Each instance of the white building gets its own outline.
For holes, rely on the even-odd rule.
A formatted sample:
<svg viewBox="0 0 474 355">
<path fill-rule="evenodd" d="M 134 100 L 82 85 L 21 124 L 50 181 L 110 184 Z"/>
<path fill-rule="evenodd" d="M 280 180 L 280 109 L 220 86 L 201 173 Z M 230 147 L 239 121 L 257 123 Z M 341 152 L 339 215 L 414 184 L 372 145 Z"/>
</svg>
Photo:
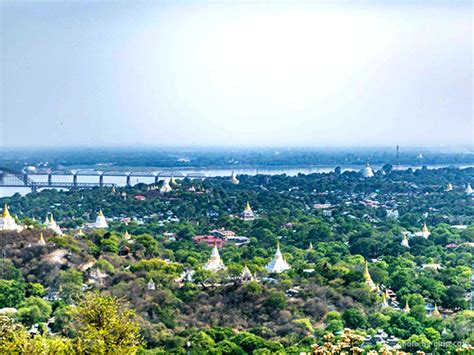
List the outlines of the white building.
<svg viewBox="0 0 474 355">
<path fill-rule="evenodd" d="M 277 246 L 277 250 L 273 259 L 267 264 L 266 268 L 269 273 L 280 273 L 285 271 L 291 269 L 290 265 L 285 261 L 282 255 L 280 249 L 280 245 L 278 241 Z"/>
<path fill-rule="evenodd" d="M 232 170 L 231 179 L 230 177 L 230 182 L 235 185 L 238 185 L 240 182 L 236 177 L 233 171 Z"/>
<path fill-rule="evenodd" d="M 361 173 L 364 178 L 369 178 L 374 176 L 374 173 L 372 169 L 369 164 L 370 163 L 367 163 L 365 168 L 362 169 L 360 173 Z"/>
<path fill-rule="evenodd" d="M 156 286 L 152 278 L 150 278 L 149 282 L 147 284 L 147 290 L 150 290 L 151 291 L 156 289 Z"/>
<path fill-rule="evenodd" d="M 249 202 L 247 202 L 246 206 L 242 214 L 242 219 L 245 221 L 251 221 L 255 220 L 255 215 L 250 206 Z"/>
<path fill-rule="evenodd" d="M 99 210 L 99 212 L 95 222 L 93 225 L 93 227 L 99 229 L 103 229 L 108 228 L 108 224 L 102 210 Z"/>
<path fill-rule="evenodd" d="M 5 203 L 2 216 L 0 219 L 0 231 L 15 231 L 20 232 L 23 228 L 17 224 L 14 218 L 10 215 L 9 210 L 7 205 Z"/>
<path fill-rule="evenodd" d="M 405 233 L 403 236 L 403 241 L 402 239 L 401 245 L 407 248 L 410 248 L 409 243 L 408 237 Z"/>
<path fill-rule="evenodd" d="M 162 186 L 161 187 L 159 191 L 161 192 L 159 193 L 165 194 L 163 193 L 168 193 L 172 191 L 172 189 L 171 187 L 168 179 L 165 179 Z"/>
<path fill-rule="evenodd" d="M 466 194 L 471 195 L 473 192 L 473 190 L 470 184 L 468 182 L 465 192 Z"/>
<path fill-rule="evenodd" d="M 216 272 L 220 270 L 226 269 L 226 268 L 223 262 L 220 257 L 219 250 L 218 252 L 217 244 L 214 244 L 214 246 L 212 250 L 211 255 L 204 267 L 205 270 L 210 270 L 208 271 Z"/>
<path fill-rule="evenodd" d="M 48 219 L 48 216 L 46 216 L 44 224 L 46 228 L 47 229 L 51 230 L 55 233 L 59 235 L 62 235 L 63 233 L 60 228 L 59 226 L 54 219 L 52 214 L 50 214 Z"/>
</svg>

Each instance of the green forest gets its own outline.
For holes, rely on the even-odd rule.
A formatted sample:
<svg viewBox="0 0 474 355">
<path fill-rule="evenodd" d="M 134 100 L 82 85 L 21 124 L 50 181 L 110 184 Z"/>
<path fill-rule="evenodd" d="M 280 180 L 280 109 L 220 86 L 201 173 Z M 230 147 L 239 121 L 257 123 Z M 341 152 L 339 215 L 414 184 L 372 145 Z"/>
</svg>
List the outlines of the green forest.
<svg viewBox="0 0 474 355">
<path fill-rule="evenodd" d="M 474 313 L 471 302 L 472 250 L 474 243 L 474 195 L 466 192 L 468 183 L 474 185 L 474 169 L 447 168 L 395 170 L 388 163 L 371 178 L 363 178 L 359 172 L 340 172 L 294 176 L 238 175 L 239 184 L 234 184 L 226 177 L 172 181 L 170 192 L 161 193 L 158 186 L 139 184 L 132 187 L 100 188 L 67 191 L 47 190 L 0 199 L 23 231 L 0 231 L 0 353 L 57 354 L 300 354 L 421 352 L 470 354 L 474 343 Z M 212 245 L 193 240 L 195 236 L 216 235 L 215 230 L 231 231 L 249 240 L 243 244 L 224 238 L 218 253 L 226 268 L 215 272 L 203 268 L 211 255 Z M 269 273 L 266 266 L 275 256 L 277 242 L 290 269 L 281 273 Z M 45 218 L 52 215 L 64 233 L 58 234 L 42 225 Z M 105 214 L 109 228 L 92 228 L 100 209 Z M 254 220 L 244 220 L 241 215 L 248 201 L 255 216 Z M 252 280 L 244 280 L 241 273 L 247 266 L 252 274 Z M 374 288 L 370 285 L 364 272 L 365 262 Z M 429 230 L 429 236 L 422 236 L 424 223 Z M 410 247 L 402 245 L 405 235 Z"/>
</svg>

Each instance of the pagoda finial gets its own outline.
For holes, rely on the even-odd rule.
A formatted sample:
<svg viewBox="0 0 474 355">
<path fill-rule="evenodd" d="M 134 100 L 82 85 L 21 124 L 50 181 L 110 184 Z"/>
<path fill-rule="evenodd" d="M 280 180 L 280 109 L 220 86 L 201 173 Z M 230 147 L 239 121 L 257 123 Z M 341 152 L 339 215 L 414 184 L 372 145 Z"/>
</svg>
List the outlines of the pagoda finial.
<svg viewBox="0 0 474 355">
<path fill-rule="evenodd" d="M 3 210 L 3 218 L 8 217 L 10 217 L 9 208 L 8 210 L 8 206 L 5 202 Z"/>
<path fill-rule="evenodd" d="M 403 309 L 404 312 L 409 312 L 410 310 L 409 303 L 408 305 L 408 300 L 406 300 L 405 305 Z"/>
<path fill-rule="evenodd" d="M 53 214 L 51 212 L 50 217 L 50 219 L 49 220 L 52 225 L 54 222 Z"/>
<path fill-rule="evenodd" d="M 438 317 L 441 315 L 439 311 L 436 302 L 433 310 L 431 314 L 433 315 L 431 316 Z"/>
<path fill-rule="evenodd" d="M 251 211 L 251 208 L 248 200 L 245 207 L 246 212 L 247 211 Z"/>
<path fill-rule="evenodd" d="M 41 245 L 45 245 L 46 243 L 43 236 L 43 235 L 42 231 L 40 234 L 39 243 Z"/>
<path fill-rule="evenodd" d="M 103 217 L 104 215 L 102 209 L 100 209 L 98 215 L 98 216 Z"/>
</svg>

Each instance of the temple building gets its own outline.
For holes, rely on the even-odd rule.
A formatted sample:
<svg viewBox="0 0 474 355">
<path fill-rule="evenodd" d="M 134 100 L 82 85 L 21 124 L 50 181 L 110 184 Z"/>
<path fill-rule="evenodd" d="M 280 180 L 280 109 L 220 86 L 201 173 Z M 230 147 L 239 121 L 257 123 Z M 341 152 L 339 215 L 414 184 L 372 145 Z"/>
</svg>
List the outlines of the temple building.
<svg viewBox="0 0 474 355">
<path fill-rule="evenodd" d="M 422 235 L 426 240 L 430 235 L 430 233 L 427 226 L 426 222 L 424 222 L 422 230 Z"/>
<path fill-rule="evenodd" d="M 15 219 L 11 216 L 7 205 L 5 203 L 2 216 L 0 219 L 0 231 L 15 231 L 20 232 L 23 228 L 16 223 Z"/>
<path fill-rule="evenodd" d="M 465 193 L 469 195 L 473 194 L 473 190 L 470 184 L 471 183 L 468 183 L 466 188 Z"/>
<path fill-rule="evenodd" d="M 46 228 L 47 229 L 51 230 L 55 233 L 59 235 L 62 235 L 63 233 L 60 228 L 59 226 L 54 219 L 52 214 L 50 214 L 48 218 L 48 216 L 46 216 L 44 224 Z"/>
<path fill-rule="evenodd" d="M 212 250 L 211 255 L 204 267 L 205 270 L 210 270 L 208 271 L 216 272 L 220 270 L 226 269 L 226 268 L 223 262 L 220 257 L 219 250 L 218 252 L 217 244 L 215 244 Z"/>
<path fill-rule="evenodd" d="M 159 193 L 165 194 L 163 193 L 168 193 L 172 191 L 172 189 L 171 187 L 168 179 L 165 179 L 162 186 L 161 187 L 159 191 L 161 192 Z"/>
<path fill-rule="evenodd" d="M 102 229 L 108 228 L 108 224 L 102 210 L 99 210 L 99 212 L 95 222 L 93 225 L 93 228 Z"/>
<path fill-rule="evenodd" d="M 269 273 L 281 273 L 287 270 L 291 269 L 290 265 L 285 261 L 282 255 L 280 249 L 280 245 L 278 241 L 277 246 L 277 250 L 273 259 L 267 264 L 266 268 Z"/>
<path fill-rule="evenodd" d="M 151 291 L 156 289 L 156 286 L 152 278 L 150 278 L 149 282 L 147 284 L 147 290 L 150 290 Z"/>
<path fill-rule="evenodd" d="M 365 282 L 365 283 L 372 292 L 375 291 L 376 291 L 377 288 L 375 284 L 372 279 L 368 269 L 368 263 L 369 262 L 365 261 L 364 271 L 363 275 Z"/>
<path fill-rule="evenodd" d="M 409 243 L 408 237 L 405 233 L 405 235 L 403 235 L 403 239 L 401 243 L 401 245 L 407 248 L 410 248 Z"/>
<path fill-rule="evenodd" d="M 238 185 L 240 182 L 236 177 L 233 171 L 232 170 L 231 179 L 230 177 L 230 182 L 235 185 Z"/>
<path fill-rule="evenodd" d="M 245 265 L 240 276 L 241 283 L 242 282 L 246 282 L 255 281 L 255 278 L 248 267 Z"/>
<path fill-rule="evenodd" d="M 447 192 L 452 191 L 453 191 L 453 185 L 450 183 L 448 183 L 445 191 Z"/>
<path fill-rule="evenodd" d="M 364 178 L 369 178 L 374 176 L 374 173 L 372 169 L 369 164 L 368 162 L 365 167 L 365 168 L 362 169 L 360 173 L 361 173 Z"/>
<path fill-rule="evenodd" d="M 247 202 L 247 203 L 244 210 L 242 214 L 242 219 L 245 221 L 251 221 L 255 220 L 255 215 L 250 206 L 249 202 Z"/>
</svg>

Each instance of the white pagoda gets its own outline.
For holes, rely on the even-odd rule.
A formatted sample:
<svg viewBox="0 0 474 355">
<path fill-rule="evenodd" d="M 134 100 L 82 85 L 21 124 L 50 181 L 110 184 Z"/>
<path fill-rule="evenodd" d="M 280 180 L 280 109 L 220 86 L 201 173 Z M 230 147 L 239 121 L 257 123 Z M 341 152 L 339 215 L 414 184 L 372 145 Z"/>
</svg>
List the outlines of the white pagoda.
<svg viewBox="0 0 474 355">
<path fill-rule="evenodd" d="M 156 287 L 155 283 L 151 277 L 149 281 L 147 284 L 147 290 L 148 290 L 152 291 L 156 289 Z"/>
<path fill-rule="evenodd" d="M 277 250 L 273 259 L 267 264 L 266 268 L 269 273 L 281 273 L 287 270 L 291 269 L 290 265 L 285 261 L 282 255 L 280 249 L 280 245 L 278 241 L 277 244 Z"/>
<path fill-rule="evenodd" d="M 165 194 L 163 193 L 168 193 L 172 191 L 172 189 L 171 187 L 168 179 L 165 179 L 162 186 L 161 187 L 159 191 L 161 192 L 159 193 Z"/>
<path fill-rule="evenodd" d="M 448 183 L 445 191 L 447 192 L 452 191 L 453 191 L 453 185 L 450 183 Z"/>
<path fill-rule="evenodd" d="M 93 225 L 93 227 L 99 229 L 103 229 L 108 228 L 108 224 L 102 210 L 101 211 L 100 209 L 95 222 Z"/>
<path fill-rule="evenodd" d="M 204 270 L 208 270 L 214 272 L 216 272 L 220 270 L 226 269 L 226 268 L 223 262 L 220 257 L 219 250 L 218 252 L 217 244 L 215 243 L 210 257 L 204 267 Z"/>
<path fill-rule="evenodd" d="M 369 178 L 374 176 L 374 173 L 372 169 L 369 164 L 368 162 L 365 167 L 361 171 L 362 176 L 365 178 Z"/>
<path fill-rule="evenodd" d="M 247 202 L 246 206 L 242 214 L 242 219 L 245 221 L 251 221 L 255 220 L 255 215 L 250 206 L 249 202 Z"/>
<path fill-rule="evenodd" d="M 20 232 L 23 228 L 17 224 L 14 218 L 10 215 L 9 210 L 7 205 L 5 203 L 2 216 L 0 219 L 0 231 L 15 231 Z"/>
<path fill-rule="evenodd" d="M 247 265 L 245 265 L 240 276 L 241 283 L 242 282 L 246 282 L 255 281 L 255 277 L 254 276 L 251 272 Z"/>
<path fill-rule="evenodd" d="M 428 228 L 426 222 L 424 222 L 421 235 L 426 239 L 430 236 L 430 233 Z"/>
<path fill-rule="evenodd" d="M 230 177 L 230 182 L 235 185 L 238 185 L 240 182 L 236 177 L 233 171 L 232 170 L 231 179 Z"/>
<path fill-rule="evenodd" d="M 401 241 L 401 245 L 407 248 L 410 248 L 409 243 L 408 237 L 407 235 L 403 235 L 403 240 Z"/>
<path fill-rule="evenodd" d="M 468 183 L 466 189 L 465 188 L 465 193 L 469 195 L 473 194 L 474 191 L 473 190 L 470 184 L 471 183 Z"/>
<path fill-rule="evenodd" d="M 51 230 L 57 234 L 60 235 L 64 234 L 63 233 L 60 228 L 59 226 L 54 219 L 52 214 L 50 214 L 48 219 L 48 216 L 46 216 L 44 224 L 47 229 Z"/>
</svg>

